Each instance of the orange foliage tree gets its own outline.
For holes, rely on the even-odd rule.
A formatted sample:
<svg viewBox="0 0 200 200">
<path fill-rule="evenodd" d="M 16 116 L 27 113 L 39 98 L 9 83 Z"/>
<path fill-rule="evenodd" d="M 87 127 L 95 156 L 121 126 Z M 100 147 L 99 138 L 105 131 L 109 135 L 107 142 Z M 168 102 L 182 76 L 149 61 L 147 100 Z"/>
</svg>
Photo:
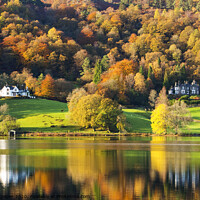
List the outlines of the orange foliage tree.
<svg viewBox="0 0 200 200">
<path fill-rule="evenodd" d="M 110 67 L 108 72 L 104 74 L 102 78 L 102 82 L 105 82 L 110 79 L 114 79 L 119 80 L 122 76 L 123 81 L 127 75 L 132 74 L 130 73 L 136 74 L 137 70 L 138 72 L 138 67 L 137 63 L 132 60 L 129 60 L 125 59 L 123 60 L 118 62 L 114 65 L 113 65 Z"/>
<path fill-rule="evenodd" d="M 41 88 L 41 94 L 40 92 L 39 96 L 48 97 L 46 98 L 51 98 L 55 97 L 55 82 L 53 78 L 52 79 L 51 75 L 48 74 L 44 77 L 46 78 L 42 81 Z"/>
<path fill-rule="evenodd" d="M 87 20 L 90 21 L 91 21 L 95 20 L 96 16 L 96 11 L 93 11 L 95 12 L 91 12 L 87 17 Z"/>
<path fill-rule="evenodd" d="M 119 101 L 127 102 L 126 101 L 125 91 L 126 89 L 126 79 L 127 75 L 131 74 L 135 75 L 138 70 L 138 66 L 137 63 L 132 60 L 129 60 L 125 59 L 121 61 L 120 61 L 113 65 L 109 68 L 108 72 L 102 75 L 102 80 L 98 86 L 98 93 L 102 95 L 107 97 L 111 97 L 110 94 L 116 94 Z M 113 84 L 114 81 L 114 86 Z"/>
<path fill-rule="evenodd" d="M 80 44 L 93 44 L 94 42 L 94 38 L 93 31 L 88 27 L 84 27 L 81 31 L 81 33 L 79 35 L 78 40 Z"/>
</svg>

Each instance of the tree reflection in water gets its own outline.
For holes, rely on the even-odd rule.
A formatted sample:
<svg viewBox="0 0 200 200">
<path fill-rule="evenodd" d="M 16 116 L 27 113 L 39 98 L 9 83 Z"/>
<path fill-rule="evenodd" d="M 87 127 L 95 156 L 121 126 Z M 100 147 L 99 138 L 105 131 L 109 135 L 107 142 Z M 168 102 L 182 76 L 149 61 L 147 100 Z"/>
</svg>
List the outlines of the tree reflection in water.
<svg viewBox="0 0 200 200">
<path fill-rule="evenodd" d="M 129 146 L 122 147 L 121 143 L 109 146 L 95 145 L 86 146 L 82 140 L 82 148 L 78 145 L 74 148 L 68 147 L 68 155 L 58 157 L 54 156 L 28 156 L 6 155 L 0 155 L 0 191 L 1 195 L 11 194 L 14 196 L 19 194 L 29 196 L 37 194 L 39 196 L 47 196 L 56 194 L 61 195 L 81 195 L 79 194 L 90 195 L 90 199 L 108 199 L 112 200 L 125 199 L 192 199 L 200 199 L 200 187 L 199 182 L 200 162 L 198 158 L 200 157 L 199 147 L 194 145 L 171 145 L 155 137 L 145 148 Z"/>
</svg>

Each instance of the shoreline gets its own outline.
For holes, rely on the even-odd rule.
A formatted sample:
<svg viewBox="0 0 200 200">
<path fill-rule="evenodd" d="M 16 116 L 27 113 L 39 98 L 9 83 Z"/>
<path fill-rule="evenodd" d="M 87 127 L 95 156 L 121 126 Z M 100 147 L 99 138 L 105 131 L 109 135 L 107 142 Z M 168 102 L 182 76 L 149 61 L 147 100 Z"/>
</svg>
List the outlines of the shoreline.
<svg viewBox="0 0 200 200">
<path fill-rule="evenodd" d="M 141 137 L 147 137 L 151 136 L 154 137 L 158 136 L 167 137 L 200 137 L 200 134 L 175 134 L 177 135 L 171 134 L 161 135 L 149 133 L 77 133 L 79 132 L 75 133 L 71 132 L 72 133 L 50 133 L 46 132 L 48 133 L 17 133 L 16 136 L 17 137 L 21 138 L 26 137 L 31 137 L 29 138 L 36 137 L 47 137 L 45 138 L 52 137 L 132 137 L 136 136 Z M 10 136 L 4 135 L 0 135 L 0 137 L 8 137 Z"/>
</svg>

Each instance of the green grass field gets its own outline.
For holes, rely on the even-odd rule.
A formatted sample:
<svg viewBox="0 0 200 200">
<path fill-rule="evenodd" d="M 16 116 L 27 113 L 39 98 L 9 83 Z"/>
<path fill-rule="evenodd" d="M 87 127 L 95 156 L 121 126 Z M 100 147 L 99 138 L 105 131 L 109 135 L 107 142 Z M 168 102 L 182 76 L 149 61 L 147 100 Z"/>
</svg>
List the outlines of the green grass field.
<svg viewBox="0 0 200 200">
<path fill-rule="evenodd" d="M 74 124 L 70 120 L 70 119 L 67 107 L 67 103 L 60 102 L 51 100 L 41 99 L 0 99 L 0 105 L 7 103 L 9 107 L 9 114 L 17 118 L 17 122 L 19 123 L 21 128 L 21 132 L 36 132 L 40 133 L 45 132 L 65 133 L 70 132 L 93 132 L 92 128 L 84 130 L 80 127 Z M 140 109 L 123 109 L 126 116 L 126 130 L 131 133 L 152 133 L 150 119 L 151 112 Z M 185 133 L 194 134 L 200 134 L 200 107 L 195 108 L 190 108 L 191 115 L 194 120 L 188 127 L 188 128 L 184 130 Z"/>
<path fill-rule="evenodd" d="M 7 103 L 9 107 L 9 114 L 17 118 L 17 122 L 19 123 L 21 128 L 21 132 L 75 132 L 80 130 L 80 127 L 76 126 L 70 122 L 69 117 L 67 106 L 67 103 L 64 103 L 56 101 L 43 99 L 5 99 L 7 100 L 1 99 L 0 101 L 0 105 Z"/>
<path fill-rule="evenodd" d="M 193 122 L 189 125 L 188 125 L 186 130 L 184 130 L 184 133 L 193 134 L 200 134 L 200 107 L 196 107 L 188 109 L 190 110 L 191 116 L 193 118 Z"/>
<path fill-rule="evenodd" d="M 150 133 L 152 132 L 151 128 L 151 124 L 150 119 L 151 112 L 147 112 L 143 110 L 137 109 L 125 109 L 123 110 L 126 116 L 126 129 L 128 132 L 139 133 Z"/>
</svg>

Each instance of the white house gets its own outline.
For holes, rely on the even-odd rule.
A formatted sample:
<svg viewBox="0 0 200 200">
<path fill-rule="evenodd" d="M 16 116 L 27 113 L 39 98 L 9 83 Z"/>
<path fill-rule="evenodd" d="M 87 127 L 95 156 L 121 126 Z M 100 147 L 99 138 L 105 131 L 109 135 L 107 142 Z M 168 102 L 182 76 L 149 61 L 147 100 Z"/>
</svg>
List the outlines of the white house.
<svg viewBox="0 0 200 200">
<path fill-rule="evenodd" d="M 0 96 L 3 97 L 16 97 L 17 95 L 21 96 L 25 96 L 30 97 L 30 93 L 28 89 L 29 88 L 22 90 L 20 90 L 16 87 L 18 86 L 4 86 L 0 91 Z"/>
</svg>

